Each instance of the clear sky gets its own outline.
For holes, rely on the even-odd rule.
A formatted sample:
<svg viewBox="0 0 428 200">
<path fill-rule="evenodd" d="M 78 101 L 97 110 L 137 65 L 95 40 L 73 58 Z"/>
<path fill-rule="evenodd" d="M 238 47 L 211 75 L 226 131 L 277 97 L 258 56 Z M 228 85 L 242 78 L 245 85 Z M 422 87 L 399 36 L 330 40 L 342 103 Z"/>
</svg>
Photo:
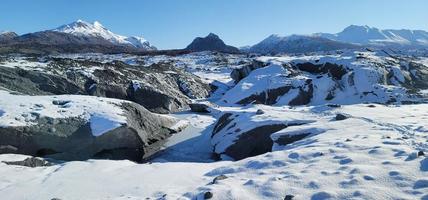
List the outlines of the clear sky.
<svg viewBox="0 0 428 200">
<path fill-rule="evenodd" d="M 0 0 L 0 30 L 11 30 L 21 34 L 49 29 L 81 19 L 90 22 L 99 21 L 111 31 L 124 35 L 142 35 L 153 44 L 161 49 L 176 48 L 183 48 L 197 36 L 204 36 L 211 32 L 218 34 L 226 43 L 236 46 L 253 45 L 271 34 L 287 35 L 292 34 L 307 34 L 317 32 L 338 32 L 350 24 L 375 26 L 379 28 L 410 29 L 419 29 L 428 30 L 428 0 L 115 0 Z"/>
</svg>

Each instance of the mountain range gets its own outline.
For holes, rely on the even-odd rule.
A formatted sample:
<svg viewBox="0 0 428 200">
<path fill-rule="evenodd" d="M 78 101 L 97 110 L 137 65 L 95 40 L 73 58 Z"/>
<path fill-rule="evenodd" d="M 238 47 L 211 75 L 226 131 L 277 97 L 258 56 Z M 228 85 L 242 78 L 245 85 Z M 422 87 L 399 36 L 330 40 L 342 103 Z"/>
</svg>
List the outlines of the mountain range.
<svg viewBox="0 0 428 200">
<path fill-rule="evenodd" d="M 248 53 L 274 54 L 283 53 L 302 53 L 324 51 L 329 51 L 367 47 L 378 48 L 411 49 L 428 48 L 428 32 L 421 30 L 409 30 L 405 29 L 397 30 L 389 29 L 383 30 L 373 27 L 352 25 L 347 27 L 342 31 L 338 33 L 317 33 L 306 35 L 293 35 L 287 36 L 271 35 L 257 44 L 240 49 L 226 44 L 216 35 L 212 33 L 205 37 L 197 37 L 183 51 L 215 51 L 229 53 L 237 53 L 241 52 Z M 129 53 L 156 52 L 157 48 L 148 41 L 142 37 L 132 36 L 124 36 L 114 33 L 106 28 L 99 22 L 90 23 L 80 20 L 68 24 L 60 26 L 54 29 L 19 35 L 10 31 L 4 32 L 0 32 L 0 53 L 74 53 L 89 52 L 112 53 Z"/>
<path fill-rule="evenodd" d="M 246 51 L 246 52 L 267 54 L 286 53 L 300 53 L 322 51 L 326 51 L 357 48 L 365 47 L 384 48 L 412 49 L 419 48 L 428 48 L 428 32 L 421 30 L 405 30 L 407 29 L 395 30 L 390 29 L 384 30 L 367 26 L 350 25 L 341 32 L 335 34 L 327 33 L 316 33 L 308 35 L 296 35 L 286 36 L 272 35 L 255 45 L 240 50 Z"/>
</svg>

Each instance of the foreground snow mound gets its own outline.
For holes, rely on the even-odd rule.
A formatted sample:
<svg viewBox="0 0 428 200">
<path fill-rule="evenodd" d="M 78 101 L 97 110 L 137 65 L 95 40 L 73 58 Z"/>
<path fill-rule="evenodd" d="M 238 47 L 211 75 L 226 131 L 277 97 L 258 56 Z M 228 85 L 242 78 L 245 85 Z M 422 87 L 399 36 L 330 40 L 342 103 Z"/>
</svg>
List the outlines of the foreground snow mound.
<svg viewBox="0 0 428 200">
<path fill-rule="evenodd" d="M 95 157 L 99 158 L 128 159 L 138 161 L 155 153 L 162 140 L 183 128 L 179 120 L 174 118 L 151 113 L 137 104 L 126 101 L 95 97 L 70 95 L 56 96 L 30 96 L 16 95 L 0 90 L 0 153 L 20 153 L 24 154 L 49 157 L 66 160 L 81 160 Z"/>
<path fill-rule="evenodd" d="M 247 109 L 249 123 L 235 119 L 237 123 L 236 127 L 245 127 L 252 123 L 274 124 L 295 119 L 312 120 L 300 126 L 290 126 L 271 135 L 274 146 L 272 152 L 234 162 L 224 161 L 208 163 L 158 162 L 142 164 L 125 161 L 96 160 L 67 162 L 44 167 L 33 168 L 11 165 L 2 162 L 24 161 L 28 156 L 12 154 L 0 154 L 0 196 L 5 199 L 32 199 L 39 200 L 56 198 L 67 199 L 199 199 L 210 196 L 214 199 L 291 199 L 333 199 L 417 199 L 426 200 L 428 196 L 428 158 L 423 155 L 428 153 L 427 137 L 428 117 L 427 104 L 395 106 L 371 105 L 362 104 L 338 107 L 332 106 L 298 107 L 291 109 L 284 107 L 273 107 L 258 105 L 248 108 L 224 108 L 224 112 L 242 114 Z M 293 143 L 284 145 L 275 140 L 281 136 L 298 134 L 300 129 L 310 131 L 311 135 Z M 337 120 L 338 113 L 347 117 L 343 120 Z M 256 117 L 257 109 L 263 110 Z M 269 122 L 269 118 L 276 119 Z"/>
<path fill-rule="evenodd" d="M 417 102 L 421 91 L 428 88 L 428 67 L 423 64 L 423 60 L 389 56 L 385 53 L 367 52 L 346 52 L 333 55 L 295 56 L 273 57 L 260 57 L 256 59 L 261 66 L 240 81 L 235 87 L 227 92 L 219 103 L 228 105 L 233 104 L 241 104 L 258 103 L 270 105 L 320 105 L 328 103 L 349 104 L 368 102 L 382 103 L 383 104 Z M 243 74 L 236 71 L 234 74 Z"/>
</svg>

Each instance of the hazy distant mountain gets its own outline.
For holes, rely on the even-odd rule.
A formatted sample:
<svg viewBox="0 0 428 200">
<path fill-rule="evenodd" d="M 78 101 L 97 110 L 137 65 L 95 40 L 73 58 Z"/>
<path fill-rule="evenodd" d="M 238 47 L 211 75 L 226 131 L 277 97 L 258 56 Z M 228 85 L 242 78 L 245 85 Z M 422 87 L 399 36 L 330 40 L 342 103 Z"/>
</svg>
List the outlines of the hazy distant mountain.
<svg viewBox="0 0 428 200">
<path fill-rule="evenodd" d="M 193 40 L 193 42 L 186 47 L 186 50 L 195 51 L 215 51 L 229 53 L 238 53 L 240 52 L 238 48 L 231 46 L 225 44 L 216 34 L 210 33 L 209 35 L 203 38 L 202 37 L 198 37 Z"/>
<path fill-rule="evenodd" d="M 387 46 L 391 45 L 398 46 L 428 46 L 428 32 L 421 30 L 408 30 L 404 29 L 398 30 L 389 29 L 383 30 L 377 28 L 366 26 L 360 26 L 352 25 L 342 30 L 344 31 L 334 34 L 324 33 L 320 33 L 314 34 L 317 36 L 327 38 L 332 40 L 351 43 L 364 45 Z"/>
<path fill-rule="evenodd" d="M 277 35 L 272 35 L 252 47 L 247 52 L 267 54 L 288 53 L 301 53 L 323 51 L 330 51 L 334 50 L 354 48 L 358 47 L 358 46 L 351 44 L 344 43 L 317 36 L 293 35 L 284 37 Z"/>
</svg>

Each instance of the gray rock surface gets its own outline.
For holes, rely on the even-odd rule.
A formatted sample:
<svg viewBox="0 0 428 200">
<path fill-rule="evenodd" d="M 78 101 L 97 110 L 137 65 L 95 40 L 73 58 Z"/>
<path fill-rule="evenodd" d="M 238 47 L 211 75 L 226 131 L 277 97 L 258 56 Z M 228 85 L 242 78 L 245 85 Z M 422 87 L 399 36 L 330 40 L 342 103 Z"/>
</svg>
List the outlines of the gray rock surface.
<svg viewBox="0 0 428 200">
<path fill-rule="evenodd" d="M 212 88 L 198 77 L 166 63 L 160 64 L 156 64 L 146 67 L 132 66 L 120 61 L 115 61 L 107 63 L 76 59 L 45 57 L 45 62 L 47 66 L 41 70 L 34 70 L 23 67 L 12 68 L 2 66 L 0 59 L 0 86 L 9 90 L 31 95 L 70 94 L 78 94 L 98 96 L 128 100 L 135 102 L 154 112 L 161 113 L 168 113 L 178 111 L 187 108 L 191 99 L 208 97 Z M 30 62 L 39 59 L 37 56 L 32 58 L 26 58 Z"/>
<path fill-rule="evenodd" d="M 62 160 L 83 160 L 91 158 L 116 159 L 127 159 L 139 162 L 157 152 L 167 137 L 180 130 L 172 128 L 178 121 L 177 119 L 154 114 L 138 104 L 129 102 L 122 102 L 122 108 L 126 119 L 126 123 L 99 136 L 94 136 L 89 122 L 79 117 L 55 119 L 44 117 L 37 118 L 35 125 L 12 127 L 0 127 L 0 153 L 15 153 L 43 157 L 47 157 Z"/>
</svg>

